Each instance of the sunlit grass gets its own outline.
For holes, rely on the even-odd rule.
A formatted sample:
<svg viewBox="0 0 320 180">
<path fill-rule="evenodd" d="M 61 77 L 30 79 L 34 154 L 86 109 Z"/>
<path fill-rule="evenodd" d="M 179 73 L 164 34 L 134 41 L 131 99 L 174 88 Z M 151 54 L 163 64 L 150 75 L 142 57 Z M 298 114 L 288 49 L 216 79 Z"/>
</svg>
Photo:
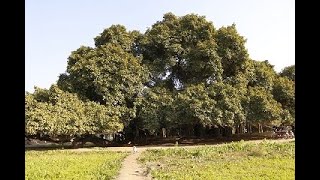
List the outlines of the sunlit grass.
<svg viewBox="0 0 320 180">
<path fill-rule="evenodd" d="M 295 146 L 294 142 L 278 143 L 272 143 L 267 141 L 257 144 L 245 142 L 240 142 L 219 146 L 211 146 L 187 149 L 185 148 L 178 148 L 163 150 L 148 150 L 141 154 L 139 161 L 151 170 L 151 175 L 157 179 L 179 179 L 183 180 L 192 179 L 232 179 L 236 180 L 241 179 L 281 179 L 288 180 L 294 179 L 295 163 L 294 165 L 295 151 Z"/>
<path fill-rule="evenodd" d="M 26 151 L 25 172 L 25 179 L 33 180 L 60 179 L 67 180 L 71 179 L 82 180 L 97 179 L 95 180 L 106 179 L 111 179 L 117 175 L 120 168 L 122 160 L 125 158 L 128 153 L 121 152 L 101 151 L 97 151 L 79 152 L 63 150 L 53 150 L 49 151 Z"/>
</svg>

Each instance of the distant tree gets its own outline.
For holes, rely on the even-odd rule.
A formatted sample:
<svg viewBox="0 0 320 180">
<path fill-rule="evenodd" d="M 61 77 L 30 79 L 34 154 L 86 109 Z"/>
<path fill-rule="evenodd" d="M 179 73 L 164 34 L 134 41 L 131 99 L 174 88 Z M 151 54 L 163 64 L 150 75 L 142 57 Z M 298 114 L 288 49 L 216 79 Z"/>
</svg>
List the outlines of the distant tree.
<svg viewBox="0 0 320 180">
<path fill-rule="evenodd" d="M 279 103 L 275 100 L 274 99 L 271 93 L 262 87 L 250 87 L 248 90 L 247 98 L 245 104 L 244 102 L 245 106 L 247 121 L 250 123 L 254 125 L 268 125 L 266 124 L 272 125 L 274 121 L 275 122 L 281 120 L 281 115 L 283 112 L 283 110 L 280 103 Z"/>
<path fill-rule="evenodd" d="M 288 119 L 292 119 L 295 118 L 295 85 L 294 81 L 291 80 L 286 77 L 280 77 L 276 79 L 273 89 L 272 93 L 275 100 L 281 104 L 283 109 L 287 110 L 290 114 L 292 116 Z"/>
<path fill-rule="evenodd" d="M 283 69 L 280 73 L 280 76 L 289 78 L 290 80 L 295 81 L 295 65 L 290 65 L 292 66 L 288 66 Z"/>
</svg>

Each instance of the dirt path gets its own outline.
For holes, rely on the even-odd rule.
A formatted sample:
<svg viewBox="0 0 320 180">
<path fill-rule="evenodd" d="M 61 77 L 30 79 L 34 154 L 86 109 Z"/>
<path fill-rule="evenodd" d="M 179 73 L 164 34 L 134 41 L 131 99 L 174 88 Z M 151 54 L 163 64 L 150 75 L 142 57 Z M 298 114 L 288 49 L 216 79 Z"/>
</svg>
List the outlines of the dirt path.
<svg viewBox="0 0 320 180">
<path fill-rule="evenodd" d="M 162 149 L 175 148 L 175 146 L 160 146 L 148 147 L 140 146 L 142 147 L 137 147 L 138 151 L 137 153 L 133 153 L 133 148 L 131 147 L 110 147 L 101 149 L 89 148 L 74 149 L 73 151 L 92 151 L 96 150 L 98 151 L 103 150 L 118 151 L 122 151 L 131 152 L 131 154 L 126 157 L 122 164 L 122 167 L 116 180 L 152 180 L 151 175 L 146 173 L 145 169 L 141 167 L 140 166 L 137 161 L 137 159 L 142 152 L 148 149 Z M 270 142 L 284 142 L 293 141 L 296 139 L 280 139 L 276 140 L 267 140 Z M 202 145 L 197 145 L 193 146 L 178 146 L 181 148 L 194 148 L 204 146 Z M 246 141 L 246 142 L 259 143 L 263 141 L 264 140 L 254 140 L 250 141 Z M 217 146 L 225 144 L 223 142 L 222 144 L 208 145 L 206 146 Z"/>
<path fill-rule="evenodd" d="M 65 149 L 68 151 L 108 151 L 117 151 L 128 152 L 132 152 L 132 147 L 109 147 L 105 148 L 88 148 L 70 149 Z M 162 149 L 175 148 L 175 146 L 137 146 L 138 152 L 139 155 L 142 151 L 144 151 L 148 149 Z M 277 139 L 273 140 L 266 140 L 269 142 L 282 142 L 295 141 L 295 139 Z M 192 148 L 201 147 L 205 145 L 180 145 L 177 147 L 186 148 Z M 265 140 L 252 140 L 248 141 L 246 141 L 244 142 L 259 143 Z M 209 144 L 205 146 L 216 146 L 227 144 L 229 143 L 220 143 L 222 144 L 216 144 L 211 145 Z"/>
<path fill-rule="evenodd" d="M 120 169 L 119 175 L 116 180 L 149 180 L 151 179 L 150 175 L 148 175 L 144 169 L 145 168 L 139 167 L 141 166 L 137 163 L 137 159 L 141 152 L 141 150 L 136 153 L 133 153 L 131 154 L 123 161 L 121 171 Z M 142 150 L 143 151 L 146 149 Z"/>
</svg>

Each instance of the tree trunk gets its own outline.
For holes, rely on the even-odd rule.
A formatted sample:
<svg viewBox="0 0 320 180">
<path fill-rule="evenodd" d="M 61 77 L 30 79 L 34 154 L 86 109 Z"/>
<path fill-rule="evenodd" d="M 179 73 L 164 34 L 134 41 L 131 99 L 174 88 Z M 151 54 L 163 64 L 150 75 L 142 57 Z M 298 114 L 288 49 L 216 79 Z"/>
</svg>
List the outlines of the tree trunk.
<svg viewBox="0 0 320 180">
<path fill-rule="evenodd" d="M 164 128 L 162 128 L 162 134 L 163 138 L 166 138 L 166 129 Z"/>
<path fill-rule="evenodd" d="M 247 126 L 248 130 L 247 128 L 248 132 L 248 133 L 252 133 L 252 127 L 250 123 L 247 123 Z"/>
<path fill-rule="evenodd" d="M 240 124 L 242 125 L 242 133 L 245 133 L 245 129 L 246 127 L 244 123 Z"/>
<path fill-rule="evenodd" d="M 232 128 L 232 134 L 236 134 L 236 129 L 233 125 Z"/>
<path fill-rule="evenodd" d="M 258 122 L 259 132 L 259 133 L 263 133 L 263 126 L 259 123 Z"/>
<path fill-rule="evenodd" d="M 136 126 L 136 131 L 135 135 L 134 140 L 136 143 L 139 139 L 139 130 Z"/>
<path fill-rule="evenodd" d="M 237 130 L 239 135 L 240 134 L 246 133 L 245 132 L 245 127 L 246 127 L 244 123 L 240 123 L 242 124 L 239 124 Z"/>
</svg>

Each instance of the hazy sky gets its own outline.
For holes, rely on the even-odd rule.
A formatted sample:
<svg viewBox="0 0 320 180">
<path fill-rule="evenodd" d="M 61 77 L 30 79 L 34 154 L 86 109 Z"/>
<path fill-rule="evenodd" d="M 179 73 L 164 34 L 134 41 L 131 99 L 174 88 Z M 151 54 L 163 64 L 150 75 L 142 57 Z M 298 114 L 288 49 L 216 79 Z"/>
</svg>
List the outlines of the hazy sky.
<svg viewBox="0 0 320 180">
<path fill-rule="evenodd" d="M 287 66 L 295 64 L 295 0 L 289 0 L 176 0 L 119 0 L 115 1 L 93 0 L 26 0 L 25 31 L 26 44 L 25 47 L 26 56 L 25 65 L 26 70 L 25 81 L 25 90 L 33 93 L 33 87 L 49 88 L 52 83 L 56 83 L 59 75 L 65 72 L 67 64 L 67 59 L 71 52 L 83 45 L 90 46 L 94 46 L 93 38 L 100 34 L 104 29 L 114 24 L 122 24 L 129 30 L 139 30 L 143 32 L 149 27 L 157 21 L 161 21 L 164 13 L 172 12 L 176 15 L 181 16 L 190 13 L 195 13 L 199 15 L 204 15 L 208 21 L 212 21 L 215 27 L 227 26 L 235 23 L 239 33 L 247 39 L 246 46 L 252 59 L 259 60 L 267 60 L 275 66 L 277 72 Z"/>
</svg>

